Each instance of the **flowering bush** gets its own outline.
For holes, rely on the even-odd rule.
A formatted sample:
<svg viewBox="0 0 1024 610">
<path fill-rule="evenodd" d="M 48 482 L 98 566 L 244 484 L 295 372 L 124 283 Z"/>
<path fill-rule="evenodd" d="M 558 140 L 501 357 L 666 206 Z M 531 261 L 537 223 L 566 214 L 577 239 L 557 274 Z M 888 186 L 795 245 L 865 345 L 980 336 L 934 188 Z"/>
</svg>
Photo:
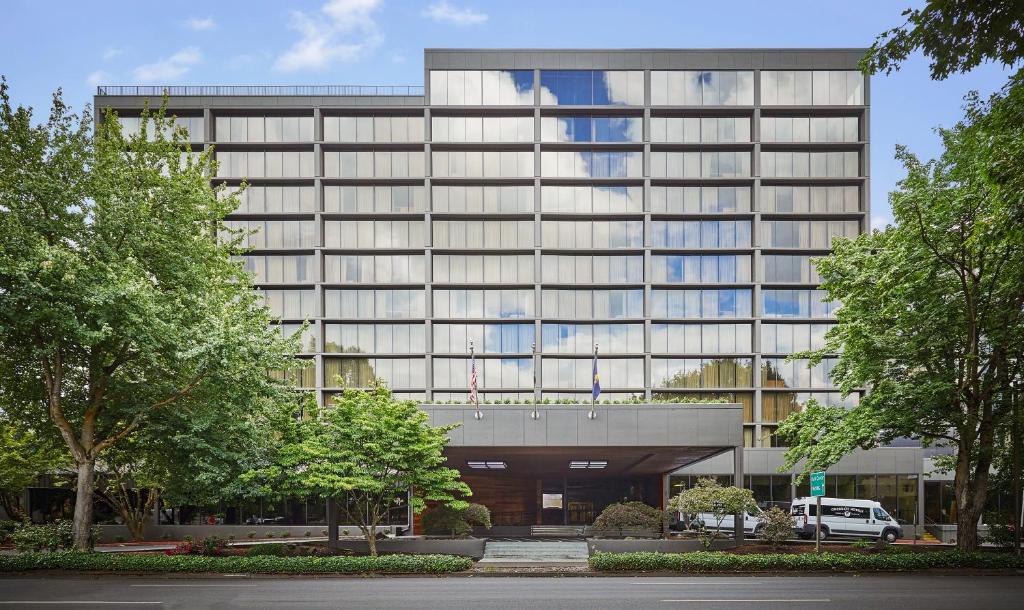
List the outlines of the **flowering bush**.
<svg viewBox="0 0 1024 610">
<path fill-rule="evenodd" d="M 217 536 L 208 536 L 195 542 L 188 537 L 174 548 L 164 552 L 168 555 L 190 555 L 213 556 L 220 556 L 225 554 L 227 543 L 227 539 Z"/>
</svg>

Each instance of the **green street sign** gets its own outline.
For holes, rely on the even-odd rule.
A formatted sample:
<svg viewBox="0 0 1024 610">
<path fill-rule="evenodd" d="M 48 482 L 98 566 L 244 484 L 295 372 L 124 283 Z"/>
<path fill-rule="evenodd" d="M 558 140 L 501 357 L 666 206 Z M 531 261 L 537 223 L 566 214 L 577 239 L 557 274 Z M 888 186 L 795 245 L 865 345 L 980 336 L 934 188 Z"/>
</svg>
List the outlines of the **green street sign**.
<svg viewBox="0 0 1024 610">
<path fill-rule="evenodd" d="M 811 497 L 821 497 L 825 496 L 825 471 L 818 471 L 810 473 L 810 485 Z"/>
</svg>

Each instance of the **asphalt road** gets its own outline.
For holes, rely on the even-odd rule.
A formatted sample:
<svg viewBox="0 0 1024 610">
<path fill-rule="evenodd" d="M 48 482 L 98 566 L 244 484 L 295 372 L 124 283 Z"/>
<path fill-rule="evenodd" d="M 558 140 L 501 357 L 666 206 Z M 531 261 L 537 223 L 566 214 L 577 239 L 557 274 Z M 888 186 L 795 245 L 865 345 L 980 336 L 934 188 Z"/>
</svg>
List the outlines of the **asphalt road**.
<svg viewBox="0 0 1024 610">
<path fill-rule="evenodd" d="M 98 608 L 271 608 L 275 610 L 294 608 L 379 608 L 438 609 L 525 608 L 530 610 L 607 608 L 637 610 L 644 608 L 858 608 L 937 609 L 1018 608 L 1024 604 L 1024 576 L 877 575 L 762 577 L 715 576 L 695 577 L 574 577 L 320 578 L 249 578 L 245 577 L 187 578 L 156 578 L 123 576 L 61 577 L 0 577 L 0 608 Z"/>
</svg>

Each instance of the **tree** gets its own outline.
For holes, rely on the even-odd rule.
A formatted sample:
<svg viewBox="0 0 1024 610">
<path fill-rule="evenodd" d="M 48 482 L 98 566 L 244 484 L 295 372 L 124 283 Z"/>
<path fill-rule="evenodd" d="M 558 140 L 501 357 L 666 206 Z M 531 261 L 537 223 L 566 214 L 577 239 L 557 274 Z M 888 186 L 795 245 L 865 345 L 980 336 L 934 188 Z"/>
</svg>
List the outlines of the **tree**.
<svg viewBox="0 0 1024 610">
<path fill-rule="evenodd" d="M 931 78 L 941 80 L 956 72 L 966 72 L 986 61 L 996 61 L 1007 67 L 1015 65 L 1024 55 L 1024 4 L 1017 0 L 973 0 L 966 2 L 955 0 L 929 0 L 923 9 L 906 9 L 902 14 L 907 19 L 903 25 L 884 32 L 876 39 L 861 65 L 869 73 L 892 72 L 915 51 L 920 50 L 931 59 Z"/>
<path fill-rule="evenodd" d="M 786 511 L 777 506 L 773 506 L 766 511 L 762 512 L 758 519 L 759 523 L 758 533 L 760 538 L 767 543 L 774 549 L 793 536 L 794 528 L 793 517 Z"/>
<path fill-rule="evenodd" d="M 32 485 L 40 475 L 65 466 L 67 461 L 66 457 L 49 437 L 39 434 L 34 428 L 17 425 L 0 412 L 0 505 L 11 520 L 23 521 L 29 518 L 26 508 L 21 505 L 20 497 L 24 490 Z"/>
<path fill-rule="evenodd" d="M 735 515 L 742 519 L 746 512 L 756 510 L 757 506 L 752 490 L 720 485 L 712 478 L 700 478 L 691 489 L 686 489 L 669 501 L 669 509 L 686 515 L 709 514 L 715 519 L 715 526 L 710 529 L 704 519 L 697 519 L 697 535 L 706 550 L 710 549 L 714 539 L 718 537 L 723 520 L 728 516 Z"/>
<path fill-rule="evenodd" d="M 425 531 L 429 533 L 436 533 L 440 532 L 447 533 L 453 538 L 465 535 L 472 531 L 472 526 L 479 526 L 487 529 L 491 529 L 490 511 L 485 505 L 470 503 L 463 509 L 458 509 L 442 504 L 427 509 L 423 516 L 423 526 Z"/>
<path fill-rule="evenodd" d="M 661 532 L 668 519 L 667 513 L 662 510 L 637 501 L 621 503 L 614 503 L 607 506 L 595 520 L 593 528 L 607 530 L 620 530 L 629 529 L 652 530 Z"/>
<path fill-rule="evenodd" d="M 74 525 L 76 547 L 88 548 L 96 464 L 109 450 L 142 431 L 161 413 L 172 410 L 209 411 L 226 420 L 244 413 L 246 396 L 281 401 L 287 393 L 267 376 L 267 370 L 287 368 L 296 347 L 270 327 L 270 314 L 252 290 L 251 278 L 231 256 L 240 254 L 240 237 L 224 229 L 223 218 L 237 206 L 238 199 L 210 186 L 216 165 L 210 149 L 193 156 L 182 129 L 174 129 L 162 110 L 145 114 L 141 133 L 126 139 L 111 112 L 96 127 L 88 110 L 80 118 L 69 111 L 57 91 L 48 122 L 34 126 L 31 109 L 11 107 L 5 80 L 0 83 L 0 276 L 0 380 L 12 414 L 30 420 L 47 419 L 67 445 L 77 473 Z"/>
<path fill-rule="evenodd" d="M 469 487 L 461 481 L 457 470 L 444 466 L 446 458 L 441 454 L 448 441 L 446 434 L 456 426 L 430 427 L 427 414 L 419 409 L 415 402 L 397 400 L 383 383 L 377 382 L 371 390 L 345 390 L 330 407 L 319 409 L 311 408 L 312 416 L 306 419 L 284 422 L 280 444 L 270 462 L 243 475 L 243 480 L 254 493 L 279 497 L 309 497 L 338 498 L 342 517 L 358 526 L 367 541 L 371 555 L 376 555 L 376 528 L 386 517 L 390 509 L 411 490 L 411 507 L 416 514 L 424 509 L 427 501 L 448 506 L 455 510 L 463 510 L 469 505 L 459 497 L 472 495 Z"/>
<path fill-rule="evenodd" d="M 841 302 L 836 325 L 827 335 L 824 350 L 795 356 L 818 362 L 825 354 L 840 353 L 832 378 L 845 394 L 867 386 L 871 391 L 850 411 L 813 404 L 782 422 L 778 431 L 792 442 L 785 461 L 787 469 L 806 457 L 805 470 L 823 469 L 856 447 L 871 448 L 902 437 L 921 438 L 926 444 L 941 442 L 956 447 L 955 484 L 958 509 L 958 547 L 972 551 L 977 545 L 976 526 L 982 515 L 997 438 L 1008 424 L 1015 381 L 1019 379 L 1024 335 L 1024 239 L 1016 216 L 1022 193 L 1001 176 L 1007 162 L 1020 163 L 1010 152 L 1024 153 L 1020 113 L 1024 106 L 1024 87 L 1011 87 L 986 102 L 969 96 L 966 119 L 951 129 L 940 131 L 946 149 L 939 160 L 923 163 L 902 147 L 897 154 L 908 174 L 889 197 L 897 224 L 883 231 L 837 242 L 832 254 L 816 261 L 830 300 Z"/>
</svg>

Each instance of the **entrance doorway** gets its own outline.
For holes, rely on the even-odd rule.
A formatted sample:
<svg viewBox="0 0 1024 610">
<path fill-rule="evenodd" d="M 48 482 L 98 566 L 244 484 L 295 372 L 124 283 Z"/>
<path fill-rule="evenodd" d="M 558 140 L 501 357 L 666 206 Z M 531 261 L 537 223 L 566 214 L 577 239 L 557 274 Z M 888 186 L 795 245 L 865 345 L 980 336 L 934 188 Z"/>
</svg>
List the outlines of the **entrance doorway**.
<svg viewBox="0 0 1024 610">
<path fill-rule="evenodd" d="M 617 502 L 640 501 L 655 506 L 661 506 L 659 479 L 655 477 L 647 478 L 615 478 L 545 479 L 541 481 L 539 503 L 541 507 L 541 525 L 592 525 L 597 516 L 609 505 Z"/>
</svg>

